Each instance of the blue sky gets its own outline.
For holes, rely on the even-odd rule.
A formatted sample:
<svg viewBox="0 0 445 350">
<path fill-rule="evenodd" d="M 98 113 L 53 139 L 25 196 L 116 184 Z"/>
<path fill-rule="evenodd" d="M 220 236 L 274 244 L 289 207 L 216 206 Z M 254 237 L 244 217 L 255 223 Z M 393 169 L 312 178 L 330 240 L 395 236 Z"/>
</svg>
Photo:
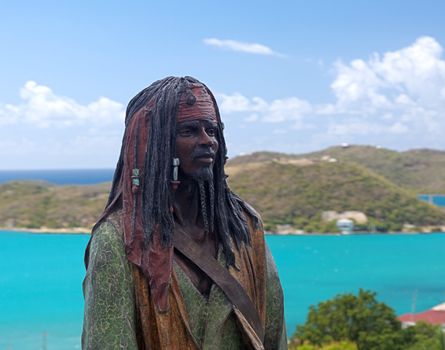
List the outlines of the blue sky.
<svg viewBox="0 0 445 350">
<path fill-rule="evenodd" d="M 191 75 L 205 82 L 216 95 L 226 127 L 226 137 L 230 156 L 261 150 L 303 153 L 342 143 L 367 144 L 402 150 L 422 147 L 445 149 L 445 58 L 443 52 L 445 45 L 445 2 L 441 1 L 227 1 L 221 2 L 185 1 L 78 1 L 74 2 L 38 1 L 16 1 L 0 4 L 0 169 L 113 168 L 117 160 L 123 129 L 123 111 L 130 98 L 154 81 L 169 75 Z"/>
</svg>

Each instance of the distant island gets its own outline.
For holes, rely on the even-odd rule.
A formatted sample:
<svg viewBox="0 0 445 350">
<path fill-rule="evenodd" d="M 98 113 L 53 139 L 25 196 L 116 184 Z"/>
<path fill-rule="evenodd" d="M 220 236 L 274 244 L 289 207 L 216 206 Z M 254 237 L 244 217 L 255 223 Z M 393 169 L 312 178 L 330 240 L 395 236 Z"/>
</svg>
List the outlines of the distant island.
<svg viewBox="0 0 445 350">
<path fill-rule="evenodd" d="M 111 183 L 105 183 L 93 185 L 60 186 L 38 181 L 14 181 L 0 185 L 0 226 L 4 229 L 30 229 L 30 231 L 67 232 L 89 232 L 96 219 L 103 209 L 107 199 Z"/>
<path fill-rule="evenodd" d="M 259 152 L 237 157 L 229 161 L 226 168 L 230 188 L 255 207 L 262 215 L 266 231 L 277 233 L 338 233 L 337 219 L 346 218 L 353 220 L 356 232 L 422 232 L 445 231 L 445 210 L 419 200 L 416 195 L 428 193 L 445 194 L 445 152 L 425 149 L 400 152 L 376 147 L 348 145 L 341 147 L 333 147 L 313 153 L 296 155 L 271 152 Z M 44 182 L 26 181 L 14 181 L 0 185 L 0 227 L 4 229 L 28 229 L 40 231 L 88 232 L 106 204 L 110 183 L 73 186 L 59 186 Z"/>
</svg>

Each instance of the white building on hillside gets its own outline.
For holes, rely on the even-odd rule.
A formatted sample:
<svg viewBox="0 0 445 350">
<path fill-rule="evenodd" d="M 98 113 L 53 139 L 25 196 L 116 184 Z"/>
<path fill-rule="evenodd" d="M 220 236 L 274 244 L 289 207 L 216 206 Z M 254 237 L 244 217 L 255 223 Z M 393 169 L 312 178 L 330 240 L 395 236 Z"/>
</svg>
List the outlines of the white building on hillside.
<svg viewBox="0 0 445 350">
<path fill-rule="evenodd" d="M 352 220 L 348 219 L 338 219 L 336 225 L 338 229 L 339 229 L 342 234 L 349 234 L 353 232 L 354 227 L 354 223 Z"/>
</svg>

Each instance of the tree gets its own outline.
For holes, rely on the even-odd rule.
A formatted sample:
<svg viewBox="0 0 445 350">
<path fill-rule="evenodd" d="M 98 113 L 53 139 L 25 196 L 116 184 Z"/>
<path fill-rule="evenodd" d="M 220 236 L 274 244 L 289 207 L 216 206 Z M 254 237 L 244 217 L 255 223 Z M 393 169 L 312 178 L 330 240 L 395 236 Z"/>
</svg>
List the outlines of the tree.
<svg viewBox="0 0 445 350">
<path fill-rule="evenodd" d="M 289 350 L 357 350 L 357 346 L 353 343 L 348 341 L 343 341 L 339 342 L 334 342 L 327 344 L 326 344 L 321 347 L 315 346 L 317 345 L 308 344 L 304 344 L 297 346 L 299 345 L 291 344 L 289 346 Z"/>
<path fill-rule="evenodd" d="M 339 295 L 332 299 L 318 304 L 316 307 L 311 306 L 307 320 L 303 326 L 298 326 L 293 337 L 297 338 L 301 343 L 306 342 L 319 346 L 336 341 L 337 342 L 348 340 L 357 344 L 357 350 L 400 350 L 404 349 L 404 340 L 401 328 L 401 324 L 398 320 L 393 310 L 385 304 L 376 300 L 376 293 L 360 289 L 358 295 L 348 294 Z"/>
<path fill-rule="evenodd" d="M 403 330 L 404 340 L 407 345 L 406 350 L 445 350 L 445 339 L 444 334 L 442 330 L 439 326 L 434 326 L 423 322 L 419 322 L 415 325 L 407 328 Z"/>
</svg>

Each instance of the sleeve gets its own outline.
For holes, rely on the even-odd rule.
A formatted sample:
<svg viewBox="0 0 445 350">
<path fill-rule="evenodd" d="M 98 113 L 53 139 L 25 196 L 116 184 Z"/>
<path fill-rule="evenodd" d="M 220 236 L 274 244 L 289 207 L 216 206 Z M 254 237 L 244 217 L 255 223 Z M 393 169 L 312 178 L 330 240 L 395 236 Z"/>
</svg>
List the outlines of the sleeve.
<svg viewBox="0 0 445 350">
<path fill-rule="evenodd" d="M 287 339 L 284 316 L 284 302 L 283 293 L 276 266 L 271 253 L 266 243 L 265 245 L 267 282 L 266 287 L 266 324 L 264 344 L 266 349 L 277 350 L 287 349 Z"/>
<path fill-rule="evenodd" d="M 138 349 L 135 330 L 135 302 L 133 278 L 129 262 L 126 258 L 122 239 L 113 225 L 106 221 L 97 228 L 92 237 L 89 252 L 89 262 L 87 272 L 83 284 L 83 288 L 85 303 L 82 339 L 82 350 L 123 349 Z"/>
</svg>

